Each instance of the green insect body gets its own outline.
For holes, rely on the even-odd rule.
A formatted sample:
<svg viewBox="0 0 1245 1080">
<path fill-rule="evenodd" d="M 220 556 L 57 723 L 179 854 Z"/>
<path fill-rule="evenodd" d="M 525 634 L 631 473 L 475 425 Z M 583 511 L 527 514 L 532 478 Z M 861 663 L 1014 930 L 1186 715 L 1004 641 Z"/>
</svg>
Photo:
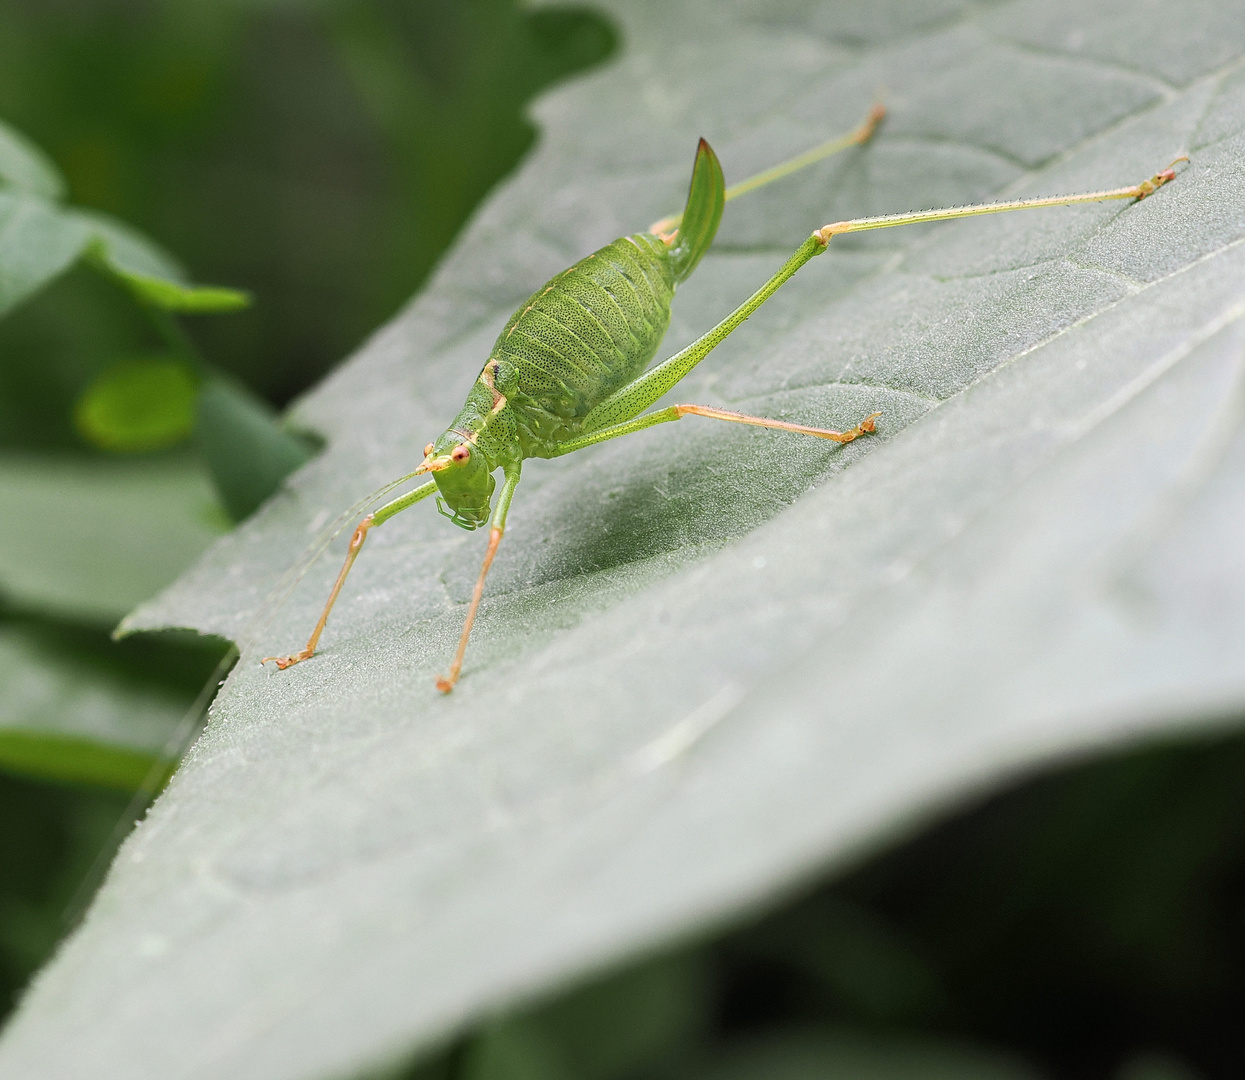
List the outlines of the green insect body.
<svg viewBox="0 0 1245 1080">
<path fill-rule="evenodd" d="M 451 460 L 451 467 L 434 472 L 445 514 L 464 529 L 475 529 L 488 520 L 496 470 L 512 467 L 528 457 L 557 457 L 567 442 L 590 431 L 589 417 L 601 403 L 633 382 L 650 364 L 669 326 L 671 305 L 677 285 L 689 276 L 713 240 L 724 208 L 725 185 L 720 165 L 709 145 L 701 140 L 684 220 L 688 225 L 669 243 L 649 232 L 622 237 L 558 274 L 528 299 L 503 328 L 460 413 L 426 454 Z M 451 454 L 465 442 L 473 452 L 457 464 Z"/>
<path fill-rule="evenodd" d="M 1174 165 L 1137 185 L 1077 195 L 1019 200 L 840 221 L 817 229 L 761 287 L 718 324 L 680 352 L 650 367 L 670 322 L 671 303 L 677 286 L 690 275 L 712 243 L 728 199 L 779 179 L 834 152 L 869 141 L 885 111 L 876 105 L 860 128 L 728 189 L 714 151 L 701 139 L 684 214 L 655 224 L 648 232 L 620 238 L 557 275 L 529 298 L 503 329 L 458 415 L 440 437 L 428 445 L 416 474 L 430 473 L 432 480 L 369 513 L 354 531 L 344 564 L 305 648 L 296 654 L 271 658 L 283 669 L 313 656 L 330 612 L 370 529 L 435 493 L 442 513 L 468 531 L 490 522 L 490 539 L 448 678 L 438 679 L 438 688 L 447 693 L 457 681 L 485 581 L 505 529 L 508 511 L 526 459 L 555 457 L 691 415 L 784 430 L 844 443 L 875 431 L 876 412 L 843 433 L 686 403 L 646 412 L 808 261 L 825 251 L 834 235 L 923 222 L 942 221 L 1007 211 L 1121 199 L 1141 200 L 1175 177 Z M 494 475 L 500 469 L 504 478 L 499 495 Z"/>
</svg>

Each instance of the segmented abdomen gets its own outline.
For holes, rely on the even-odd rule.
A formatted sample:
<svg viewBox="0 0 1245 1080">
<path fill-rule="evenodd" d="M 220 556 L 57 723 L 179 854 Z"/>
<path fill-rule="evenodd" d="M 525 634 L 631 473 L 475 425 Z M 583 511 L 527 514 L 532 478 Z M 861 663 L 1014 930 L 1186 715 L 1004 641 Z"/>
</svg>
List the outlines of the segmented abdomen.
<svg viewBox="0 0 1245 1080">
<path fill-rule="evenodd" d="M 517 374 L 522 397 L 512 403 L 518 411 L 535 409 L 574 424 L 603 399 L 638 376 L 649 364 L 668 327 L 675 280 L 667 247 L 649 233 L 620 238 L 577 263 L 547 283 L 524 304 L 501 332 L 490 357 L 510 364 Z"/>
</svg>

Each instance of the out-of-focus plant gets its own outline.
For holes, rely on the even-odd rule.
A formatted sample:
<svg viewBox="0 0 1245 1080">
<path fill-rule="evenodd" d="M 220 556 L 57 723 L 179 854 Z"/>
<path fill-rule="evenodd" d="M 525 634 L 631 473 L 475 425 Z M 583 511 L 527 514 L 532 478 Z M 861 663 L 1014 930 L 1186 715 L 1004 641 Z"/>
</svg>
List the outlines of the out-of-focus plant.
<svg viewBox="0 0 1245 1080">
<path fill-rule="evenodd" d="M 14 129 L 0 122 L 0 317 L 41 291 L 78 262 L 105 274 L 129 292 L 164 342 L 165 353 L 121 359 L 95 377 L 78 398 L 75 411 L 78 430 L 87 441 L 102 449 L 122 452 L 147 451 L 172 446 L 196 433 L 222 502 L 234 518 L 246 517 L 274 490 L 281 479 L 310 456 L 308 443 L 281 427 L 272 408 L 205 360 L 175 319 L 177 315 L 230 312 L 249 306 L 250 296 L 238 290 L 189 284 L 179 264 L 147 237 L 106 214 L 66 206 L 60 201 L 66 185 L 52 164 Z"/>
<path fill-rule="evenodd" d="M 249 4 L 103 0 L 72 7 L 16 0 L 0 10 L 0 251 L 0 822 L 0 1011 L 65 929 L 65 909 L 104 850 L 135 789 L 147 783 L 224 646 L 194 637 L 112 643 L 107 632 L 129 609 L 172 579 L 234 519 L 246 516 L 309 451 L 308 440 L 281 427 L 276 409 L 323 373 L 414 291 L 481 196 L 515 164 L 535 135 L 522 110 L 537 89 L 607 56 L 615 39 L 610 25 L 585 9 L 524 10 L 510 0 L 403 2 L 376 0 Z M 208 278 L 242 283 L 245 290 L 192 287 L 175 259 L 148 237 L 157 236 Z M 383 116 L 368 79 L 380 70 L 401 92 Z"/>
</svg>

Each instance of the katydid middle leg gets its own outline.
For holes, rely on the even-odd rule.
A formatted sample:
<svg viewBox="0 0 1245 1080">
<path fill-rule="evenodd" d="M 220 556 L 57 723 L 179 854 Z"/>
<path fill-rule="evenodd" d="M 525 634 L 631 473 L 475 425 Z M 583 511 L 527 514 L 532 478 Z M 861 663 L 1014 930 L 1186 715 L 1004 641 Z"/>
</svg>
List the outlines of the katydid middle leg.
<svg viewBox="0 0 1245 1080">
<path fill-rule="evenodd" d="M 627 421 L 591 432 L 583 436 L 562 443 L 554 456 L 559 456 L 624 435 L 631 434 L 659 424 L 678 420 L 687 415 L 696 415 L 743 424 L 799 433 L 841 443 L 847 443 L 876 430 L 876 419 L 883 414 L 874 412 L 852 428 L 842 432 L 802 425 L 709 407 L 692 404 L 677 404 Z"/>
</svg>

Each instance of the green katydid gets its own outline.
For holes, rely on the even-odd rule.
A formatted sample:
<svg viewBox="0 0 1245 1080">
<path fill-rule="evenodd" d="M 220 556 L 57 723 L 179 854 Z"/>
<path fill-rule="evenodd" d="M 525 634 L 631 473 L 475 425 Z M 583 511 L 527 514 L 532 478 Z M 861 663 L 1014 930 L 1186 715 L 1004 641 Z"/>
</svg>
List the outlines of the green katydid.
<svg viewBox="0 0 1245 1080">
<path fill-rule="evenodd" d="M 557 275 L 529 298 L 505 325 L 456 419 L 425 451 L 424 459 L 411 476 L 428 473 L 433 479 L 366 515 L 354 531 L 343 566 L 305 648 L 291 655 L 265 658 L 283 669 L 313 656 L 335 601 L 370 529 L 436 492 L 440 512 L 467 530 L 491 523 L 490 538 L 448 676 L 437 679 L 437 689 L 448 693 L 457 682 L 487 576 L 502 538 L 524 459 L 556 457 L 690 415 L 779 429 L 846 444 L 876 430 L 876 411 L 846 431 L 833 431 L 691 404 L 678 404 L 645 413 L 810 260 L 825 251 L 833 235 L 1009 211 L 1120 199 L 1143 199 L 1175 177 L 1174 164 L 1138 185 L 1082 194 L 971 205 L 841 221 L 818 228 L 765 284 L 718 324 L 687 347 L 653 367 L 649 366 L 668 326 L 674 289 L 693 272 L 714 239 L 726 201 L 791 173 L 838 150 L 868 142 L 885 112 L 876 105 L 860 128 L 728 189 L 715 153 L 700 139 L 683 214 L 656 222 L 648 231 L 620 238 Z M 493 506 L 497 469 L 503 476 L 500 495 Z"/>
</svg>

